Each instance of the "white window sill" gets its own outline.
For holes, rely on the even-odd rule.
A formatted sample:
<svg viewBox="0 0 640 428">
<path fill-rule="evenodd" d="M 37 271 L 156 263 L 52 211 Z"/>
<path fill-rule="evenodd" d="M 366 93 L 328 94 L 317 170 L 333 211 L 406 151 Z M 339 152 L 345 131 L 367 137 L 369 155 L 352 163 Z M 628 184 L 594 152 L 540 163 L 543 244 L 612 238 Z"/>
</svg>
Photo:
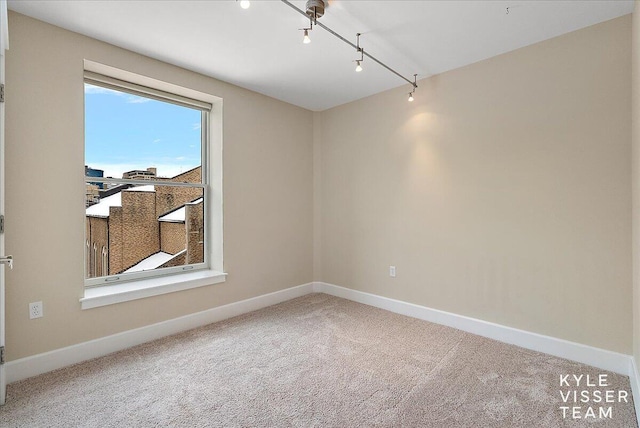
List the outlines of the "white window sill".
<svg viewBox="0 0 640 428">
<path fill-rule="evenodd" d="M 124 283 L 85 289 L 85 295 L 80 300 L 82 310 L 104 306 L 153 296 L 215 284 L 224 282 L 227 274 L 222 272 L 211 270 L 201 270 L 199 271 L 151 278 Z"/>
</svg>

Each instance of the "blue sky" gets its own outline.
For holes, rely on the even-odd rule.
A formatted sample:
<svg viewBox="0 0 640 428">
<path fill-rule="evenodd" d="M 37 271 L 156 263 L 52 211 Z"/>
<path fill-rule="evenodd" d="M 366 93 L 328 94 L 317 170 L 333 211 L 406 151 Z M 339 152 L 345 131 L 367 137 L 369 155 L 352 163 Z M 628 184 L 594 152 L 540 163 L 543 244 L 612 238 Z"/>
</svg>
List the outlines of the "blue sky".
<svg viewBox="0 0 640 428">
<path fill-rule="evenodd" d="M 87 84 L 85 84 L 85 164 L 93 168 L 105 170 L 105 176 L 121 178 L 123 172 L 135 169 L 145 170 L 149 167 L 156 167 L 159 176 L 171 177 L 201 164 L 201 111 Z"/>
</svg>

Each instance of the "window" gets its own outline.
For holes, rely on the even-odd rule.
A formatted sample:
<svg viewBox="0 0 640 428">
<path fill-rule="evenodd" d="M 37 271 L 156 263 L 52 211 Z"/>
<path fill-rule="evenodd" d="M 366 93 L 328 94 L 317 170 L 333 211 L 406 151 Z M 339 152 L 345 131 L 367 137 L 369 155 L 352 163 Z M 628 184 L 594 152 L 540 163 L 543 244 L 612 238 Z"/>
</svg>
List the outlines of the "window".
<svg viewBox="0 0 640 428">
<path fill-rule="evenodd" d="M 85 207 L 86 259 L 85 286 L 96 286 L 211 268 L 211 247 L 219 248 L 221 243 L 211 244 L 208 217 L 210 213 L 209 152 L 210 147 L 209 124 L 212 107 L 211 103 L 86 70 L 84 87 L 85 99 L 85 178 L 86 194 Z"/>
</svg>

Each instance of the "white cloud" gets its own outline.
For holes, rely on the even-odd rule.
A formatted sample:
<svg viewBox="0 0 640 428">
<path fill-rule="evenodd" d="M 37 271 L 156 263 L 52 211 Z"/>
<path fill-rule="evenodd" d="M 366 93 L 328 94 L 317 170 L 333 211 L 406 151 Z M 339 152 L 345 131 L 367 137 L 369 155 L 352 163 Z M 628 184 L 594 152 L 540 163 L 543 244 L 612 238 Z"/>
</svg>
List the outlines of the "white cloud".
<svg viewBox="0 0 640 428">
<path fill-rule="evenodd" d="M 151 101 L 151 99 L 137 96 L 129 95 L 126 101 L 127 103 L 134 104 L 145 103 Z"/>
<path fill-rule="evenodd" d="M 158 143 L 162 141 L 161 139 L 157 139 L 153 140 L 154 143 Z"/>
<path fill-rule="evenodd" d="M 196 123 L 192 125 L 192 129 L 195 130 L 200 130 L 201 128 L 201 123 Z"/>
</svg>

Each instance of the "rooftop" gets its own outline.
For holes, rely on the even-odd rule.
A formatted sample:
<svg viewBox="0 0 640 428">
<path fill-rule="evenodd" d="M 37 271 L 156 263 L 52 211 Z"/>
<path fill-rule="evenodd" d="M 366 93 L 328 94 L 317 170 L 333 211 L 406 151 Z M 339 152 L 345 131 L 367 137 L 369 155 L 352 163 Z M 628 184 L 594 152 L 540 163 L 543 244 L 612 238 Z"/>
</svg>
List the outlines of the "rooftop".
<svg viewBox="0 0 640 428">
<path fill-rule="evenodd" d="M 124 273 L 139 272 L 147 270 L 152 270 L 157 268 L 161 266 L 175 257 L 180 256 L 185 250 L 184 250 L 174 255 L 160 251 L 142 260 L 138 263 L 130 268 L 124 271 Z"/>
<path fill-rule="evenodd" d="M 202 202 L 204 198 L 199 198 L 178 208 L 162 216 L 158 219 L 159 221 L 170 222 L 185 222 L 186 214 L 186 205 L 194 204 L 198 204 Z"/>
<path fill-rule="evenodd" d="M 109 218 L 109 211 L 111 206 L 122 207 L 121 197 L 122 191 L 121 191 L 110 196 L 101 199 L 98 203 L 91 206 L 86 209 L 86 216 L 92 217 L 105 218 Z M 123 190 L 124 191 L 153 192 L 155 191 L 154 185 L 145 185 L 143 186 L 139 186 L 133 187 Z"/>
</svg>

